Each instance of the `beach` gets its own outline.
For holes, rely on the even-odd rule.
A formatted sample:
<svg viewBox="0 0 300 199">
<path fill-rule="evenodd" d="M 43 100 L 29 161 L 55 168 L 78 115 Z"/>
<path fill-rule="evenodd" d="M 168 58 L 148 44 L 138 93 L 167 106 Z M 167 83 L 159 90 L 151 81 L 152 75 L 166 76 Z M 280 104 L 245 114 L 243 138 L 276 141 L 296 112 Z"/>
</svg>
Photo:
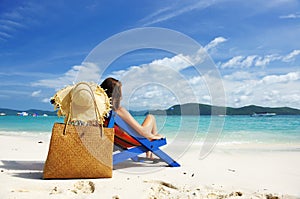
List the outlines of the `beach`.
<svg viewBox="0 0 300 199">
<path fill-rule="evenodd" d="M 300 182 L 300 145 L 294 143 L 290 144 L 256 144 L 252 143 L 246 144 L 217 144 L 211 153 L 204 158 L 200 158 L 199 154 L 202 144 L 196 139 L 189 148 L 178 160 L 182 167 L 174 168 L 168 167 L 162 162 L 157 163 L 149 160 L 142 163 L 125 162 L 115 166 L 113 172 L 113 177 L 105 179 L 81 179 L 59 180 L 42 180 L 43 165 L 48 153 L 50 134 L 32 134 L 18 135 L 0 134 L 0 141 L 1 150 L 0 159 L 0 198 L 116 198 L 300 198 L 299 186 Z"/>
<path fill-rule="evenodd" d="M 74 1 L 0 0 L 0 141 L 0 199 L 300 199 L 300 0 L 246 1 L 200 0 L 182 1 Z M 114 143 L 127 152 L 119 153 L 111 150 Z M 112 172 L 112 178 L 86 178 L 92 176 L 106 174 L 110 177 Z M 115 134 L 106 132 L 102 131 L 107 127 L 115 129 Z M 57 174 L 67 179 L 49 179 Z M 69 179 L 75 173 L 81 178 Z M 57 150 L 49 150 L 50 145 Z M 133 145 L 138 147 L 128 150 Z M 64 162 L 56 164 L 59 159 Z"/>
</svg>

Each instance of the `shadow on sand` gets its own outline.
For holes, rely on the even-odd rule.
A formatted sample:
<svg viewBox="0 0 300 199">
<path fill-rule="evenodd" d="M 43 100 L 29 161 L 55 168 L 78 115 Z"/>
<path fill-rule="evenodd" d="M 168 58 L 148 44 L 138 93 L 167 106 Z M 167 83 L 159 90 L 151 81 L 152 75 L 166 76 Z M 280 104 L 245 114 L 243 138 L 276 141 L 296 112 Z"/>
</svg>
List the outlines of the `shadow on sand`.
<svg viewBox="0 0 300 199">
<path fill-rule="evenodd" d="M 2 164 L 0 164 L 1 173 L 2 172 L 3 172 L 13 176 L 28 179 L 34 179 L 38 180 L 43 179 L 43 172 L 44 162 L 42 161 L 23 161 L 5 160 L 1 160 Z M 116 165 L 114 165 L 113 170 L 126 169 L 137 170 L 146 169 L 144 170 L 149 170 L 151 168 L 155 169 L 160 168 L 165 168 L 166 164 L 162 161 L 158 159 L 151 160 L 146 158 L 139 158 L 140 162 L 135 162 L 131 160 L 126 161 Z"/>
<path fill-rule="evenodd" d="M 29 179 L 42 179 L 43 173 L 44 162 L 38 161 L 19 161 L 5 160 L 1 160 L 2 164 L 0 167 L 2 172 L 6 172 L 5 170 L 9 171 L 10 174 L 17 177 Z"/>
</svg>

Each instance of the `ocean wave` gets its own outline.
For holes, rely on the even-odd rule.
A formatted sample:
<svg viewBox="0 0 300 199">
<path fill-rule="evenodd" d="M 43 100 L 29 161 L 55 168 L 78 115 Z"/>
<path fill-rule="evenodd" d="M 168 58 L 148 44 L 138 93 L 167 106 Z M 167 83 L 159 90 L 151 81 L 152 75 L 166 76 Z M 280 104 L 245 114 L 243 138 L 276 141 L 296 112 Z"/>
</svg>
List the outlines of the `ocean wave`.
<svg viewBox="0 0 300 199">
<path fill-rule="evenodd" d="M 0 135 L 7 136 L 31 136 L 46 135 L 51 135 L 51 132 L 47 131 L 35 131 L 37 132 L 33 131 L 0 131 Z"/>
</svg>

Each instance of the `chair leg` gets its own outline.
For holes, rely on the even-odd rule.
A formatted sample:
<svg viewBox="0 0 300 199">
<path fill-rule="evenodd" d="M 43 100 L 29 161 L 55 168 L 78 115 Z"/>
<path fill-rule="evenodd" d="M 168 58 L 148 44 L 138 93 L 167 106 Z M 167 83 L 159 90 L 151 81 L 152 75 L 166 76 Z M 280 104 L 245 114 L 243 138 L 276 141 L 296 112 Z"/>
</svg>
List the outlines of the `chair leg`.
<svg viewBox="0 0 300 199">
<path fill-rule="evenodd" d="M 139 162 L 139 157 L 137 156 L 133 157 L 130 159 L 135 162 Z"/>
<path fill-rule="evenodd" d="M 113 165 L 120 163 L 128 159 L 134 158 L 134 159 L 139 155 L 147 151 L 147 149 L 145 147 L 141 146 L 133 148 L 132 148 L 121 152 L 113 155 Z"/>
<path fill-rule="evenodd" d="M 168 164 L 168 166 L 173 167 L 180 167 L 180 164 L 179 164 L 168 155 L 164 152 L 159 149 L 151 151 L 157 156 L 162 159 L 162 160 Z"/>
</svg>

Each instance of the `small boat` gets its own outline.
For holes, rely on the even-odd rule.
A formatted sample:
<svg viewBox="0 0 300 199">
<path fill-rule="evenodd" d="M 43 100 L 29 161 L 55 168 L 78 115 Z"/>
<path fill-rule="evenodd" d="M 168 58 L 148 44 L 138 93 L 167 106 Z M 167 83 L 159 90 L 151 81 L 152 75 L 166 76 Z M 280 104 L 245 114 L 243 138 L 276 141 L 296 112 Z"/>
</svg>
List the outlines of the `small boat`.
<svg viewBox="0 0 300 199">
<path fill-rule="evenodd" d="M 20 112 L 22 113 L 17 113 L 18 116 L 26 116 L 30 115 L 26 112 Z"/>
<path fill-rule="evenodd" d="M 44 117 L 48 117 L 48 115 L 47 114 L 43 114 Z"/>
<path fill-rule="evenodd" d="M 276 113 L 253 113 L 253 114 L 249 116 L 253 117 L 269 117 L 276 116 Z"/>
<path fill-rule="evenodd" d="M 0 116 L 6 116 L 6 113 L 0 113 Z"/>
</svg>

